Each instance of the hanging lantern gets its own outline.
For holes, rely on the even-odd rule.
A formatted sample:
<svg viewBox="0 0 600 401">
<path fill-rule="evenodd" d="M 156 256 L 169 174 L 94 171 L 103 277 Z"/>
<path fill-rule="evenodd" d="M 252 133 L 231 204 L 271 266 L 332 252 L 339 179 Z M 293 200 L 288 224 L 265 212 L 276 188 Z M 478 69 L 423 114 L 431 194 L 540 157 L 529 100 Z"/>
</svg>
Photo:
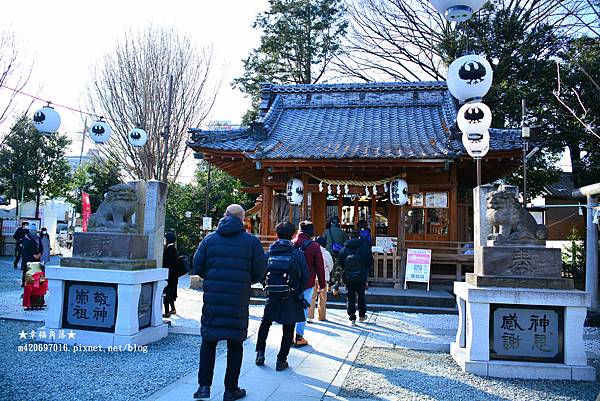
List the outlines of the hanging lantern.
<svg viewBox="0 0 600 401">
<path fill-rule="evenodd" d="M 35 112 L 33 118 L 33 122 L 35 127 L 37 131 L 43 134 L 55 133 L 59 129 L 61 122 L 60 116 L 53 108 L 48 105 L 43 107 Z"/>
<path fill-rule="evenodd" d="M 295 205 L 301 205 L 303 198 L 304 193 L 303 192 L 303 181 L 297 178 L 294 178 L 287 182 L 287 189 L 286 194 L 287 200 L 290 204 Z"/>
<path fill-rule="evenodd" d="M 108 141 L 112 133 L 112 129 L 108 123 L 100 119 L 90 126 L 88 133 L 91 139 L 96 143 L 104 143 Z"/>
<path fill-rule="evenodd" d="M 344 187 L 344 193 L 347 195 L 349 192 L 349 188 L 348 184 L 345 184 Z"/>
<path fill-rule="evenodd" d="M 140 147 L 144 146 L 147 141 L 147 136 L 148 138 L 146 131 L 140 128 L 135 128 L 129 132 L 128 137 L 129 143 L 135 147 Z"/>
<path fill-rule="evenodd" d="M 492 119 L 492 113 L 488 106 L 480 102 L 475 103 L 465 103 L 459 110 L 457 116 L 457 124 L 461 132 L 471 135 L 477 134 L 482 135 L 490 128 Z"/>
<path fill-rule="evenodd" d="M 443 15 L 445 19 L 451 22 L 463 22 L 467 20 L 485 4 L 486 0 L 430 0 L 431 3 L 438 12 Z"/>
<path fill-rule="evenodd" d="M 393 205 L 400 206 L 405 205 L 408 201 L 408 185 L 406 181 L 402 179 L 397 179 L 392 181 L 390 185 L 390 200 Z"/>
<path fill-rule="evenodd" d="M 322 180 L 319 184 L 318 189 L 319 187 L 319 192 L 323 192 L 323 183 Z"/>
<path fill-rule="evenodd" d="M 487 154 L 489 150 L 490 136 L 489 131 L 486 131 L 482 134 L 473 134 L 469 135 L 463 132 L 462 138 L 462 142 L 469 155 L 474 158 L 482 158 Z"/>
<path fill-rule="evenodd" d="M 490 64 L 483 56 L 472 54 L 460 57 L 452 62 L 448 68 L 447 83 L 448 89 L 453 96 L 462 102 L 476 100 L 478 100 L 485 96 L 491 87 L 493 78 L 493 72 Z"/>
</svg>

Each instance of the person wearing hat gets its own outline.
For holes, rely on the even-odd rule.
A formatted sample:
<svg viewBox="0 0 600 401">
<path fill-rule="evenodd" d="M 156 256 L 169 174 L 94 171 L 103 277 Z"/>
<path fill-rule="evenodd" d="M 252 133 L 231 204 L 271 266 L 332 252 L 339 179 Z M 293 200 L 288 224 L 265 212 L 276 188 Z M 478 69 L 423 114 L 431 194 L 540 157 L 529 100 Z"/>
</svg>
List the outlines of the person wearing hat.
<svg viewBox="0 0 600 401">
<path fill-rule="evenodd" d="M 169 270 L 167 282 L 167 286 L 165 287 L 163 292 L 164 296 L 163 300 L 165 312 L 164 312 L 163 317 L 167 318 L 176 313 L 175 305 L 174 303 L 177 297 L 177 292 L 179 273 L 179 262 L 178 253 L 175 245 L 176 239 L 176 235 L 172 232 L 168 232 L 165 236 L 165 242 L 166 244 L 163 253 L 163 268 L 167 268 Z"/>
</svg>

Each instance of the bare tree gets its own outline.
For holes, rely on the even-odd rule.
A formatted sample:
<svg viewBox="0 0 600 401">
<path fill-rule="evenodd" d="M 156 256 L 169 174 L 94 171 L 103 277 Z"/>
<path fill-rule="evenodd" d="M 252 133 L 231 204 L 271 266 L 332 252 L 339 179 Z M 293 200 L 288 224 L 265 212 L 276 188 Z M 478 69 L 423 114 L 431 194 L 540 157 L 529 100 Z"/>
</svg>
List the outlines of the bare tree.
<svg viewBox="0 0 600 401">
<path fill-rule="evenodd" d="M 0 92 L 3 96 L 0 105 L 0 125 L 4 122 L 13 109 L 14 99 L 27 83 L 31 75 L 32 69 L 32 64 L 26 65 L 22 55 L 19 52 L 19 46 L 14 34 L 9 31 L 1 31 L 0 36 Z"/>
<path fill-rule="evenodd" d="M 94 80 L 88 87 L 88 100 L 95 113 L 109 120 L 114 129 L 113 138 L 99 151 L 123 167 L 126 173 L 134 178 L 147 179 L 161 179 L 166 168 L 170 178 L 176 179 L 179 175 L 184 162 L 191 152 L 186 145 L 188 128 L 198 126 L 207 119 L 214 103 L 221 78 L 213 79 L 213 55 L 210 47 L 197 50 L 189 36 L 170 29 L 151 26 L 136 32 L 128 32 L 112 51 L 108 52 L 94 71 Z M 173 80 L 172 110 L 169 127 L 167 165 L 164 165 L 163 137 L 167 124 L 167 112 L 169 92 L 169 78 L 172 74 Z M 136 125 L 148 132 L 148 142 L 141 148 L 133 147 L 128 141 L 128 134 Z"/>
<path fill-rule="evenodd" d="M 414 81 L 428 79 L 441 80 L 445 79 L 445 62 L 449 55 L 442 50 L 448 45 L 448 41 L 459 41 L 465 39 L 466 24 L 449 23 L 436 11 L 428 0 L 348 0 L 348 12 L 351 18 L 351 25 L 343 47 L 343 55 L 336 63 L 340 73 L 367 81 L 382 80 Z M 582 28 L 578 18 L 584 18 L 585 4 L 588 0 L 495 0 L 494 4 L 506 14 L 506 18 L 528 30 L 543 22 L 561 33 L 569 33 Z"/>
</svg>

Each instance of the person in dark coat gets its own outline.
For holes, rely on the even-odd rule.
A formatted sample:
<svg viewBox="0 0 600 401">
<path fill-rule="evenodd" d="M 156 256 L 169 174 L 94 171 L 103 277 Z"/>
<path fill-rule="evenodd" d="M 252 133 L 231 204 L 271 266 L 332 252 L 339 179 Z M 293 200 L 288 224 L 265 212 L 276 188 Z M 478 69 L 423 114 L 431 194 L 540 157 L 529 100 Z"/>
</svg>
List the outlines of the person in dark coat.
<svg viewBox="0 0 600 401">
<path fill-rule="evenodd" d="M 304 289 L 304 296 L 306 303 L 310 306 L 313 291 L 315 286 L 315 282 L 317 282 L 318 291 L 326 291 L 324 263 L 319 244 L 311 239 L 314 234 L 314 226 L 312 222 L 308 221 L 302 221 L 299 225 L 299 232 L 292 242 L 295 247 L 303 251 L 305 256 L 308 269 L 308 279 Z M 305 310 L 305 320 L 296 324 L 296 335 L 294 341 L 296 347 L 300 347 L 308 345 L 308 341 L 304 338 L 304 331 L 306 324 L 306 320 L 308 317 L 308 307 Z"/>
<path fill-rule="evenodd" d="M 277 356 L 276 371 L 282 371 L 288 367 L 287 359 L 293 340 L 295 322 L 303 322 L 305 318 L 303 300 L 303 293 L 308 277 L 308 272 L 305 257 L 301 251 L 294 248 L 291 240 L 295 231 L 294 225 L 288 222 L 277 224 L 276 229 L 278 240 L 270 246 L 267 256 L 267 272 L 264 280 L 267 296 L 264 313 L 259 330 L 256 346 L 257 355 L 256 360 L 256 365 L 263 365 L 265 360 L 266 341 L 273 321 L 283 325 L 283 333 L 280 350 Z M 288 277 L 288 285 L 277 285 L 282 277 Z"/>
<path fill-rule="evenodd" d="M 26 234 L 29 230 L 29 224 L 27 221 L 23 221 L 21 227 L 17 228 L 13 236 L 16 242 L 15 253 L 14 265 L 14 269 L 17 269 L 18 265 L 23 253 L 22 242 Z"/>
<path fill-rule="evenodd" d="M 176 313 L 175 305 L 174 303 L 177 297 L 177 292 L 179 273 L 179 264 L 178 253 L 175 245 L 176 239 L 176 235 L 172 232 L 168 232 L 165 236 L 166 245 L 163 251 L 163 268 L 167 268 L 169 271 L 167 281 L 167 286 L 165 287 L 163 292 L 164 296 L 163 300 L 165 312 L 162 316 L 166 318 Z"/>
<path fill-rule="evenodd" d="M 244 230 L 243 222 L 245 211 L 240 205 L 233 204 L 227 207 L 224 217 L 220 220 L 216 231 L 206 236 L 199 246 L 194 256 L 194 273 L 203 278 L 203 304 L 201 322 L 202 343 L 200 353 L 200 365 L 198 375 L 199 387 L 193 398 L 210 398 L 210 387 L 212 383 L 217 342 L 223 340 L 227 340 L 227 367 L 225 375 L 225 390 L 223 399 L 227 401 L 240 399 L 246 395 L 246 391 L 237 387 L 243 357 L 243 342 L 247 336 L 251 284 L 258 282 L 263 278 L 266 270 L 266 259 L 260 240 Z"/>
<path fill-rule="evenodd" d="M 341 268 L 344 281 L 346 285 L 347 293 L 347 313 L 353 326 L 356 321 L 356 301 L 358 297 L 359 320 L 362 321 L 366 320 L 366 310 L 365 291 L 367 287 L 367 282 L 369 270 L 373 262 L 372 254 L 370 248 L 364 239 L 360 237 L 360 231 L 353 231 L 351 239 L 346 242 L 339 256 L 338 261 Z"/>
<path fill-rule="evenodd" d="M 27 262 L 33 262 L 40 259 L 38 256 L 37 260 L 34 255 L 41 255 L 43 252 L 43 247 L 41 239 L 37 233 L 37 228 L 35 224 L 32 224 L 30 229 L 26 231 L 25 235 L 22 241 L 23 252 L 22 259 L 22 287 L 24 287 L 25 280 L 25 276 L 27 269 Z"/>
</svg>

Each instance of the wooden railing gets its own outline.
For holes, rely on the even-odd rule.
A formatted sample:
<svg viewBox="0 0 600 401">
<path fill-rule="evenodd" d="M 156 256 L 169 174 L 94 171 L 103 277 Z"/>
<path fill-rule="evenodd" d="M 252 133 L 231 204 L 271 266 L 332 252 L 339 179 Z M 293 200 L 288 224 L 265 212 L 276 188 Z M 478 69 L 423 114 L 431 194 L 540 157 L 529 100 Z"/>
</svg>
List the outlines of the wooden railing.
<svg viewBox="0 0 600 401">
<path fill-rule="evenodd" d="M 397 254 L 395 248 L 390 254 L 380 253 L 374 253 L 374 267 L 369 279 L 374 282 L 399 284 L 404 282 L 404 270 L 405 266 L 402 262 L 406 257 L 406 248 L 432 249 L 431 280 L 451 280 L 462 281 L 465 273 L 473 270 L 473 254 L 464 254 L 473 252 L 473 243 L 440 241 L 409 241 L 407 240 L 401 256 Z M 454 267 L 454 274 L 444 274 L 443 270 L 449 267 Z"/>
<path fill-rule="evenodd" d="M 467 251 L 473 252 L 473 242 L 429 241 L 418 241 L 406 240 L 402 255 L 404 260 L 406 257 L 406 248 L 432 249 L 431 280 L 450 280 L 463 281 L 465 272 L 473 271 L 473 254 L 464 254 Z M 376 283 L 386 283 L 401 284 L 404 280 L 404 265 L 401 261 L 401 259 L 394 249 L 391 253 L 374 253 L 374 266 L 370 275 L 369 280 Z M 265 251 L 277 239 L 276 236 L 265 236 L 257 235 L 261 242 Z M 454 274 L 449 274 L 443 270 L 448 270 L 449 267 L 453 268 Z M 391 240 L 396 246 L 396 239 Z"/>
</svg>

